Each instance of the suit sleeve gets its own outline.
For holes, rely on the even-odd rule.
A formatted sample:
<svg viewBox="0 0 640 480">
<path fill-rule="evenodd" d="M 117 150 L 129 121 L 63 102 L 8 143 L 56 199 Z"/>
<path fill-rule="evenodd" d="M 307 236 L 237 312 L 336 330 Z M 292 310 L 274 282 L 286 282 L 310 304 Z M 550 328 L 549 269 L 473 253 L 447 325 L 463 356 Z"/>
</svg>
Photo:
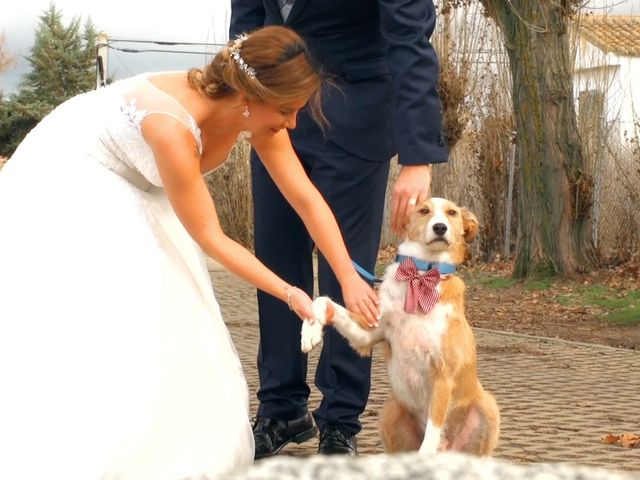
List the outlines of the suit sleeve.
<svg viewBox="0 0 640 480">
<path fill-rule="evenodd" d="M 439 65 L 436 53 L 429 40 L 435 28 L 436 14 L 433 2 L 429 0 L 379 0 L 381 31 L 390 46 L 387 53 L 395 92 L 395 134 L 400 164 L 411 165 L 447 162 L 448 152 L 442 126 L 442 107 L 436 88 L 439 72 Z"/>
<path fill-rule="evenodd" d="M 231 0 L 231 16 L 229 32 L 229 38 L 232 39 L 240 34 L 254 30 L 264 25 L 265 13 L 262 0 Z"/>
</svg>

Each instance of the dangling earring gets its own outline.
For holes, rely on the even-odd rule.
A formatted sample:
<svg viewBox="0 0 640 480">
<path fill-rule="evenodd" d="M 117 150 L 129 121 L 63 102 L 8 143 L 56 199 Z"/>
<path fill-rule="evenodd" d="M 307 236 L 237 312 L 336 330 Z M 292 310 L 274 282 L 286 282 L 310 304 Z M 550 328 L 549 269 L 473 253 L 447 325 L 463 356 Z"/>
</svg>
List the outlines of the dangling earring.
<svg viewBox="0 0 640 480">
<path fill-rule="evenodd" d="M 248 104 L 245 104 L 244 110 L 242 114 L 244 118 L 249 118 L 249 117 L 251 114 L 248 107 Z"/>
</svg>

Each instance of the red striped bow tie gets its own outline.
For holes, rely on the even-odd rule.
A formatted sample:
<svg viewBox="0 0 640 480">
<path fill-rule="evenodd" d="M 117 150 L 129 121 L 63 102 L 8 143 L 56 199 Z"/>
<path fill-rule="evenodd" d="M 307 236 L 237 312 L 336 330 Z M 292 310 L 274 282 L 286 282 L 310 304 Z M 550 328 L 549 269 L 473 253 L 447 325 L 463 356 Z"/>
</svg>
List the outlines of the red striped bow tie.
<svg viewBox="0 0 640 480">
<path fill-rule="evenodd" d="M 440 273 L 437 267 L 432 268 L 421 274 L 413 261 L 409 259 L 405 259 L 400 265 L 396 271 L 395 280 L 407 283 L 407 290 L 405 300 L 404 310 L 410 314 L 415 314 L 419 311 L 423 313 L 428 313 L 436 304 L 440 296 L 436 288 L 440 280 Z"/>
</svg>

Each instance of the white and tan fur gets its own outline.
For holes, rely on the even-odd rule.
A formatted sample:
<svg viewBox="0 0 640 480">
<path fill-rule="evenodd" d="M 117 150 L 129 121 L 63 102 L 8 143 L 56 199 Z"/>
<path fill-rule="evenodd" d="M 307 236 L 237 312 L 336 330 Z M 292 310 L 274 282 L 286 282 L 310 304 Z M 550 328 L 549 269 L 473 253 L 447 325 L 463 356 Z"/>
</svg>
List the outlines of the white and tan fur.
<svg viewBox="0 0 640 480">
<path fill-rule="evenodd" d="M 384 447 L 387 452 L 416 451 L 430 455 L 439 450 L 455 450 L 482 456 L 490 456 L 498 441 L 500 420 L 498 406 L 493 396 L 482 388 L 476 373 L 476 352 L 474 335 L 465 317 L 464 306 L 464 283 L 456 274 L 442 275 L 437 288 L 441 297 L 429 313 L 408 314 L 404 309 L 406 284 L 394 280 L 399 263 L 393 263 L 387 269 L 379 290 L 382 316 L 379 327 L 368 330 L 363 329 L 349 312 L 326 297 L 318 297 L 313 304 L 315 323 L 303 322 L 302 349 L 308 352 L 321 340 L 323 324 L 332 324 L 361 355 L 370 355 L 373 344 L 384 341 L 388 371 L 392 392 L 381 413 L 379 427 Z M 467 244 L 475 238 L 478 228 L 477 218 L 469 211 L 441 198 L 432 198 L 417 205 L 409 220 L 406 239 L 398 248 L 398 253 L 429 262 L 443 262 L 459 265 L 464 259 Z M 446 226 L 446 232 L 442 233 L 442 225 Z"/>
</svg>

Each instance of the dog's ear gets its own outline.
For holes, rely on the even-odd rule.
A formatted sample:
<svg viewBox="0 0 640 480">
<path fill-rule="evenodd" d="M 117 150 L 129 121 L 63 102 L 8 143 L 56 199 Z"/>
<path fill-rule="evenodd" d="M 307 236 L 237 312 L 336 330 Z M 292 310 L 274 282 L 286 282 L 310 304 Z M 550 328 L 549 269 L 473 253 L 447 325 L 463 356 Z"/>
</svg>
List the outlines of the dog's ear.
<svg viewBox="0 0 640 480">
<path fill-rule="evenodd" d="M 467 243 L 471 242 L 477 237 L 479 227 L 479 223 L 475 215 L 471 211 L 466 208 L 462 208 L 462 217 L 464 234 L 464 238 Z"/>
</svg>

